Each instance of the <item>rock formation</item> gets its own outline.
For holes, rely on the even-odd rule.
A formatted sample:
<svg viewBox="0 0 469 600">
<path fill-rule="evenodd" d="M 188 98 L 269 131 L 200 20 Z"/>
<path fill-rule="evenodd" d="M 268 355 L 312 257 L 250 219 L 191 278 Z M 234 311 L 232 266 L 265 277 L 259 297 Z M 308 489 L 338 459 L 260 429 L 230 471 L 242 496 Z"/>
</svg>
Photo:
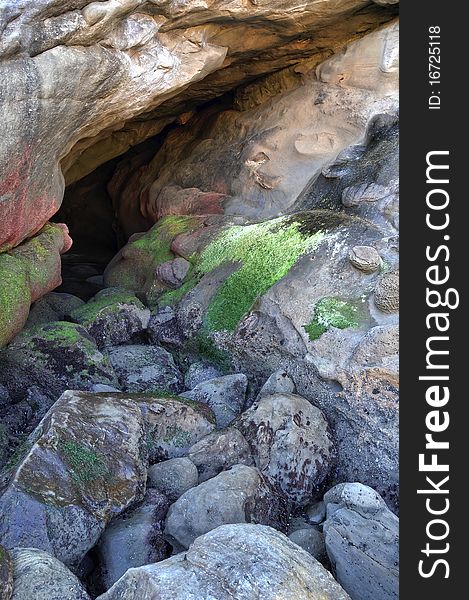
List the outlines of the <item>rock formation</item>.
<svg viewBox="0 0 469 600">
<path fill-rule="evenodd" d="M 5 0 L 0 13 L 0 171 L 0 583 L 4 600 L 29 600 L 39 584 L 41 598 L 120 600 L 206 598 L 329 600 L 392 600 L 398 596 L 398 323 L 399 298 L 398 71 L 398 3 L 394 0 L 269 0 L 64 0 Z"/>
</svg>

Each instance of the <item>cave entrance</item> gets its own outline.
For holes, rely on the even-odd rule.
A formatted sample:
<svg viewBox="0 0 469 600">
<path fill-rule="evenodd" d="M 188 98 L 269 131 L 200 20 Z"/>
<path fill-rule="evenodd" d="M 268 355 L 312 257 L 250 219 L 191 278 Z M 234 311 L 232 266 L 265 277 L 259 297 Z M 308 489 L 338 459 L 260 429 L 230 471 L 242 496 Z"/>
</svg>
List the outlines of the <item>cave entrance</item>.
<svg viewBox="0 0 469 600">
<path fill-rule="evenodd" d="M 127 239 L 120 222 L 122 218 L 109 187 L 118 166 L 122 163 L 131 163 L 133 157 L 137 156 L 137 162 L 149 160 L 159 149 L 172 125 L 163 128 L 161 133 L 131 148 L 125 153 L 106 162 L 87 175 L 66 187 L 61 207 L 51 220 L 68 226 L 73 243 L 69 251 L 62 255 L 62 284 L 54 291 L 72 294 L 87 301 L 104 287 L 103 276 L 105 268 L 121 247 L 126 244 Z M 152 224 L 141 224 L 139 231 L 148 229 Z"/>
<path fill-rule="evenodd" d="M 71 249 L 62 256 L 62 285 L 54 291 L 73 294 L 85 300 L 89 299 L 103 287 L 102 276 L 106 266 L 119 249 L 118 235 L 115 227 L 114 208 L 107 187 L 119 159 L 114 159 L 103 165 L 84 178 L 66 187 L 61 207 L 52 220 L 56 222 L 67 223 L 73 242 Z"/>
</svg>

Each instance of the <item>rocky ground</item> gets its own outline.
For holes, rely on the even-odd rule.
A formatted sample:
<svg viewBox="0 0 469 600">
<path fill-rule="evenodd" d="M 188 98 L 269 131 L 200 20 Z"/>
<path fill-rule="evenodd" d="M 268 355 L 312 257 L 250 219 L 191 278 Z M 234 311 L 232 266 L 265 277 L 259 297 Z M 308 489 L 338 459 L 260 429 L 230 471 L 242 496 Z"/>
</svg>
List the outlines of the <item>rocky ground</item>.
<svg viewBox="0 0 469 600">
<path fill-rule="evenodd" d="M 9 0 L 0 18 L 0 89 L 6 99 L 0 160 L 5 172 L 0 191 L 0 600 L 275 600 L 395 600 L 398 596 L 398 343 L 399 280 L 398 217 L 398 28 L 395 1 L 293 2 L 143 2 L 139 0 L 100 2 L 42 0 L 34 5 Z"/>
</svg>

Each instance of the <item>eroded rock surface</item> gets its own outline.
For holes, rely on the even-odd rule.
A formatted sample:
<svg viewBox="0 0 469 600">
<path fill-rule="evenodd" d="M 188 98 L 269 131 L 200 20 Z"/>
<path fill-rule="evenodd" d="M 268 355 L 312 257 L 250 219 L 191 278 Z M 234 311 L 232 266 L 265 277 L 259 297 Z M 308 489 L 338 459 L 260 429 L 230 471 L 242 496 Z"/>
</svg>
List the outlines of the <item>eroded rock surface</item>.
<svg viewBox="0 0 469 600">
<path fill-rule="evenodd" d="M 326 549 L 338 581 L 350 595 L 353 600 L 370 600 L 378 598 L 385 600 L 397 599 L 399 595 L 398 571 L 399 567 L 399 520 L 388 508 L 380 496 L 372 489 L 357 483 L 345 483 L 337 486 L 328 491 L 324 497 L 327 508 L 327 519 L 324 524 Z"/>
<path fill-rule="evenodd" d="M 335 451 L 326 420 L 320 410 L 299 396 L 288 394 L 275 394 L 263 397 L 241 416 L 235 424 L 246 438 L 251 448 L 256 465 L 260 470 L 285 496 L 293 504 L 303 505 L 311 501 L 313 495 L 317 493 L 333 465 Z"/>
<path fill-rule="evenodd" d="M 335 2 L 310 3 L 277 1 L 273 4 L 211 2 L 203 8 L 196 2 L 145 3 L 140 0 L 131 0 L 103 5 L 82 0 L 59 5 L 51 0 L 42 0 L 33 6 L 8 0 L 2 14 L 0 55 L 3 62 L 0 86 L 4 100 L 1 165 L 5 175 L 0 192 L 2 196 L 0 222 L 5 223 L 0 240 L 0 249 L 9 248 L 35 233 L 60 206 L 64 185 L 59 162 L 71 182 L 149 136 L 154 135 L 181 113 L 181 103 L 191 104 L 223 93 L 246 81 L 311 56 L 323 57 L 326 51 L 342 46 L 345 41 L 388 20 L 393 14 L 392 9 L 370 6 L 362 0 L 349 0 L 340 6 Z M 25 97 L 20 109 L 16 98 Z M 250 59 L 254 52 L 258 58 L 255 62 Z"/>
<path fill-rule="evenodd" d="M 251 600 L 256 594 L 267 600 L 283 597 L 301 600 L 314 600 L 318 598 L 326 600 L 349 600 L 349 596 L 323 567 L 310 555 L 288 540 L 285 536 L 269 527 L 249 524 L 222 526 L 198 538 L 187 551 L 160 563 L 130 570 L 107 592 L 98 600 L 138 600 L 143 596 L 155 596 L 163 600 L 185 600 L 214 597 L 218 600 Z M 240 573 L 244 574 L 240 586 Z"/>
</svg>

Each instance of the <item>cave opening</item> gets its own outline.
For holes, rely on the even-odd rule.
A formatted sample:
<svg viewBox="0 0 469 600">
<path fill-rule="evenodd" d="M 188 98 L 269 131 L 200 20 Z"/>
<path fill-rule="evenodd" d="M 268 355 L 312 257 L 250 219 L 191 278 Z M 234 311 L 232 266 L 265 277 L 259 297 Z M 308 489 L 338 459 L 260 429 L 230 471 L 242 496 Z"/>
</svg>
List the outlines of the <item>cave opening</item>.
<svg viewBox="0 0 469 600">
<path fill-rule="evenodd" d="M 158 150 L 172 126 L 170 124 L 159 134 L 131 148 L 127 152 L 107 161 L 82 178 L 66 186 L 61 207 L 51 220 L 58 223 L 65 223 L 68 227 L 73 243 L 72 247 L 62 255 L 62 284 L 54 291 L 71 294 L 87 301 L 104 287 L 103 274 L 106 266 L 127 241 L 129 236 L 122 224 L 116 200 L 109 188 L 117 167 L 121 164 L 131 162 L 133 157 L 138 156 L 139 162 L 151 158 Z M 151 227 L 151 222 L 137 229 L 145 230 Z"/>
<path fill-rule="evenodd" d="M 140 175 L 145 172 L 164 144 L 179 144 L 179 138 L 183 138 L 185 127 L 189 128 L 194 121 L 201 120 L 203 129 L 210 130 L 212 121 L 222 111 L 235 108 L 235 89 L 197 106 L 192 105 L 182 106 L 180 115 L 158 133 L 131 147 L 125 152 L 101 164 L 88 174 L 66 185 L 61 206 L 52 218 L 52 222 L 67 224 L 73 244 L 62 256 L 62 283 L 55 292 L 71 294 L 87 301 L 104 287 L 103 274 L 108 264 L 134 233 L 147 232 L 155 223 L 160 216 L 146 214 L 139 197 L 142 192 Z M 171 215 L 173 209 L 169 206 L 165 209 Z M 171 133 L 177 134 L 174 138 L 168 138 Z"/>
</svg>

